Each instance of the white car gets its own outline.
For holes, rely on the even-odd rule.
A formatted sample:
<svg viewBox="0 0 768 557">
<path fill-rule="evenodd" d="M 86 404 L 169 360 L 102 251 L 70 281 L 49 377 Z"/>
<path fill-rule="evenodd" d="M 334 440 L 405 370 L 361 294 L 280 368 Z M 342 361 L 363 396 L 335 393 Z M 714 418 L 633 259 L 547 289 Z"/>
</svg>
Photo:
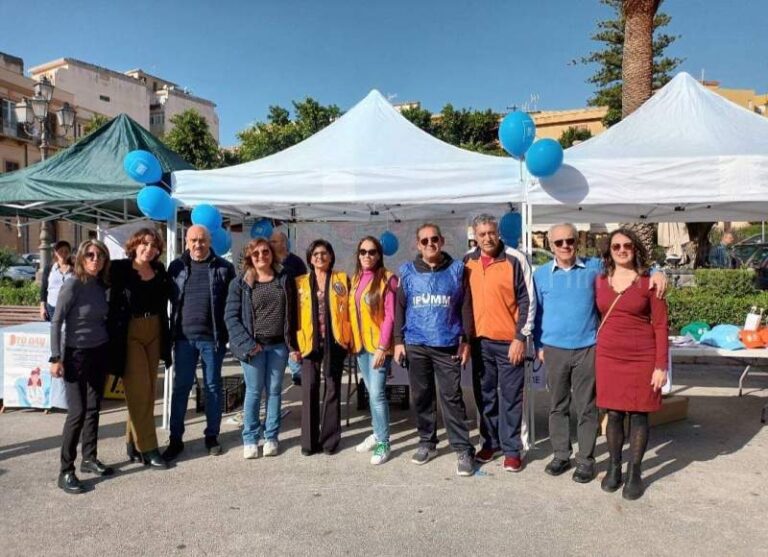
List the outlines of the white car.
<svg viewBox="0 0 768 557">
<path fill-rule="evenodd" d="M 14 256 L 13 260 L 10 266 L 3 272 L 2 277 L 11 279 L 12 280 L 18 280 L 31 281 L 35 280 L 36 268 L 28 261 L 24 258 L 20 256 Z"/>
</svg>

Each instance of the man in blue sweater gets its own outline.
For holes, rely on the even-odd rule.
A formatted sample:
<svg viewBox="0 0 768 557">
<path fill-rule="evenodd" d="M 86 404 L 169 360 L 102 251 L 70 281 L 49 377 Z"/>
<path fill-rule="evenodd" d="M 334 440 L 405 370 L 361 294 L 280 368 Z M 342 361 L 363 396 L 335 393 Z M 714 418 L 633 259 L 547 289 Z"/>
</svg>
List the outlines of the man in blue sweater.
<svg viewBox="0 0 768 557">
<path fill-rule="evenodd" d="M 548 238 L 556 257 L 552 262 L 538 268 L 533 275 L 537 299 L 537 310 L 534 328 L 534 341 L 540 360 L 546 363 L 548 384 L 551 398 L 549 420 L 549 431 L 554 453 L 553 459 L 545 468 L 546 473 L 553 476 L 561 475 L 571 467 L 570 408 L 572 399 L 577 419 L 577 431 L 578 449 L 573 480 L 580 483 L 589 483 L 595 476 L 594 452 L 598 428 L 598 414 L 595 402 L 595 348 L 599 317 L 595 302 L 595 280 L 603 271 L 602 261 L 595 259 L 583 260 L 576 255 L 578 234 L 573 224 L 559 224 L 550 228 Z M 663 296 L 667 281 L 663 273 L 656 273 L 651 280 L 651 288 L 656 288 L 658 297 Z"/>
</svg>

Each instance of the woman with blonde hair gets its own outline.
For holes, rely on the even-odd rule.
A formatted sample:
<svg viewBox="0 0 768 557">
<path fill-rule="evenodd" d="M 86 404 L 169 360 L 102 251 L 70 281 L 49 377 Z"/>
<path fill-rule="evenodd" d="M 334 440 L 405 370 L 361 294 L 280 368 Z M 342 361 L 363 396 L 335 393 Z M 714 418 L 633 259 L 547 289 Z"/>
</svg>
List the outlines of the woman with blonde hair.
<svg viewBox="0 0 768 557">
<path fill-rule="evenodd" d="M 165 267 L 159 259 L 164 247 L 163 238 L 155 228 L 142 228 L 131 235 L 125 245 L 127 258 L 113 261 L 110 270 L 110 303 L 109 326 L 111 346 L 111 374 L 122 378 L 128 410 L 128 419 L 126 425 L 126 450 L 131 461 L 137 460 L 156 469 L 165 469 L 169 466 L 159 453 L 154 414 L 159 359 L 169 368 L 171 363 L 171 342 L 169 330 L 168 303 L 170 292 L 170 283 Z"/>
<path fill-rule="evenodd" d="M 66 280 L 61 288 L 51 326 L 51 376 L 64 378 L 66 400 L 68 409 L 62 435 L 61 463 L 58 486 L 67 493 L 80 494 L 86 490 L 75 473 L 77 446 L 82 434 L 82 454 L 81 471 L 107 477 L 115 471 L 97 458 L 97 439 L 100 407 L 109 361 L 108 333 L 106 323 L 108 311 L 107 293 L 109 270 L 109 253 L 105 245 L 97 240 L 86 240 L 79 246 L 74 265 L 74 276 Z M 66 324 L 66 334 L 62 344 L 62 329 Z"/>
<path fill-rule="evenodd" d="M 379 240 L 371 236 L 366 236 L 359 241 L 356 252 L 356 268 L 351 283 L 349 302 L 349 312 L 355 352 L 359 369 L 369 396 L 373 432 L 355 448 L 358 453 L 373 451 L 371 463 L 375 465 L 384 464 L 390 457 L 389 409 L 385 391 L 387 377 L 391 364 L 392 339 L 393 335 L 397 278 L 384 267 L 382 246 Z"/>
<path fill-rule="evenodd" d="M 282 380 L 289 356 L 296 361 L 300 359 L 295 338 L 296 292 L 294 280 L 284 271 L 269 240 L 265 238 L 257 238 L 250 241 L 244 250 L 243 273 L 230 283 L 224 316 L 229 336 L 230 350 L 240 361 L 246 385 L 243 420 L 243 455 L 245 459 L 259 458 L 258 445 L 260 439 L 264 439 L 263 456 L 276 456 L 278 452 L 278 436 L 280 427 Z M 262 392 L 266 393 L 266 416 L 263 424 L 260 419 L 259 412 Z"/>
</svg>

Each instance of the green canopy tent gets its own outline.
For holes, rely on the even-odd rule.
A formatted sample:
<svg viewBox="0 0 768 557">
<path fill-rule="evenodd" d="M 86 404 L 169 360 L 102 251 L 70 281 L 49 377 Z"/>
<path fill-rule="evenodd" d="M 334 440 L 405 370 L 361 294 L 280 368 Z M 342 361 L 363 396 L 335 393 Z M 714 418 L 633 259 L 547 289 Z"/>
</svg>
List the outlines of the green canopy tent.
<svg viewBox="0 0 768 557">
<path fill-rule="evenodd" d="M 123 169 L 123 159 L 128 152 L 138 149 L 149 151 L 157 157 L 165 173 L 194 168 L 126 114 L 121 114 L 86 137 L 44 161 L 11 173 L 0 175 L 0 218 L 25 217 L 42 221 L 61 219 L 83 222 L 121 223 L 140 217 L 134 201 L 142 185 L 129 178 Z M 16 221 L 8 224 L 18 225 Z"/>
</svg>

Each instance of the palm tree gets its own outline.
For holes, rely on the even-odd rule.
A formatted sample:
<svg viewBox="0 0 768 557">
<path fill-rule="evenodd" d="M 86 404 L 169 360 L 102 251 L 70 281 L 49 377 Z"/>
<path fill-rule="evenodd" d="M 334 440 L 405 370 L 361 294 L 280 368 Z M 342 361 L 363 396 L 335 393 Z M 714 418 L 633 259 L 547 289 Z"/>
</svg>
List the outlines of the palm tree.
<svg viewBox="0 0 768 557">
<path fill-rule="evenodd" d="M 622 119 L 629 115 L 652 96 L 653 61 L 653 41 L 654 19 L 661 0 L 623 0 L 622 10 L 625 22 L 622 67 Z M 656 229 L 655 225 L 646 223 L 636 223 L 626 225 L 635 232 L 649 253 L 653 253 L 654 239 Z"/>
</svg>

